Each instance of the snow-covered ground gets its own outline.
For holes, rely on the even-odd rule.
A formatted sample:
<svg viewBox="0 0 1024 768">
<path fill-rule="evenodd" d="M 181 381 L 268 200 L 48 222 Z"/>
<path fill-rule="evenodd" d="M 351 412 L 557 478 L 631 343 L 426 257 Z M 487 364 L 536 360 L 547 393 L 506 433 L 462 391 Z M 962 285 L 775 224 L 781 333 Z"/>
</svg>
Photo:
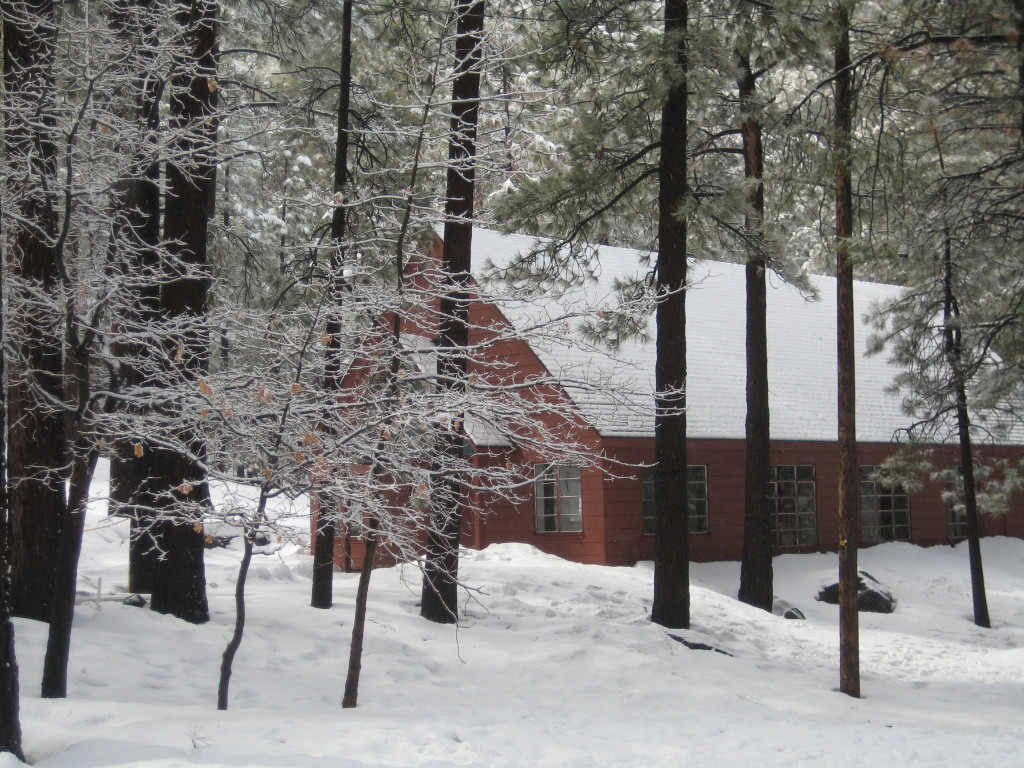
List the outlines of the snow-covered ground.
<svg viewBox="0 0 1024 768">
<path fill-rule="evenodd" d="M 861 567 L 892 588 L 900 602 L 895 614 L 861 614 L 862 700 L 837 693 L 837 608 L 812 599 L 820 583 L 836 573 L 835 555 L 788 555 L 775 558 L 776 595 L 804 610 L 806 621 L 790 621 L 746 607 L 734 599 L 739 574 L 736 562 L 692 566 L 692 631 L 674 633 L 720 648 L 732 655 L 688 649 L 648 621 L 653 567 L 615 568 L 571 564 L 522 545 L 502 545 L 464 554 L 462 575 L 469 587 L 460 628 L 432 625 L 417 616 L 419 576 L 412 568 L 380 570 L 373 575 L 359 708 L 341 710 L 356 575 L 336 575 L 333 610 L 308 608 L 311 559 L 299 545 L 256 560 L 250 573 L 247 633 L 235 662 L 229 712 L 215 709 L 219 661 L 234 618 L 232 596 L 239 551 L 209 550 L 207 568 L 212 621 L 199 627 L 116 602 L 83 602 L 76 611 L 68 700 L 40 700 L 38 692 L 46 628 L 37 622 L 17 621 L 25 749 L 30 763 L 48 768 L 209 766 L 315 768 L 425 767 L 549 768 L 688 766 L 1024 766 L 1024 541 L 991 538 L 983 543 L 993 630 L 972 625 L 966 549 L 883 545 L 861 552 Z M 83 547 L 81 589 L 124 590 L 127 524 L 101 524 L 100 505 Z"/>
</svg>

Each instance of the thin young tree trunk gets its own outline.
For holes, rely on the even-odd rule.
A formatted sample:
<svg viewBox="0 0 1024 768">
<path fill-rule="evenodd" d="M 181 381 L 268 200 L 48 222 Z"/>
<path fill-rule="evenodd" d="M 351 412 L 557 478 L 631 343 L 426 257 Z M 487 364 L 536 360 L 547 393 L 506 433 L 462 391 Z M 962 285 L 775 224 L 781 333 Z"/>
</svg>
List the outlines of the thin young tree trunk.
<svg viewBox="0 0 1024 768">
<path fill-rule="evenodd" d="M 469 341 L 467 287 L 471 269 L 472 225 L 475 184 L 476 142 L 480 95 L 480 75 L 485 8 L 483 0 L 458 0 L 455 4 L 456 22 L 456 74 L 453 84 L 453 114 L 451 120 L 447 175 L 444 235 L 443 290 L 440 302 L 440 316 L 438 370 L 442 386 L 460 392 L 464 389 L 467 372 L 466 348 Z M 448 475 L 448 469 L 461 459 L 465 437 L 461 414 L 451 414 L 451 424 L 436 440 L 436 480 L 432 489 L 432 520 L 429 528 L 421 594 L 421 616 L 440 623 L 455 623 L 457 616 L 457 577 L 462 498 L 461 484 Z"/>
<path fill-rule="evenodd" d="M 358 582 L 348 668 L 342 703 L 342 708 L 355 708 L 357 704 L 365 623 L 369 584 L 371 579 L 378 540 L 376 532 L 377 522 L 373 521 L 367 531 L 366 544 L 363 562 Z"/>
<path fill-rule="evenodd" d="M 853 269 L 849 253 L 849 241 L 853 233 L 853 207 L 851 173 L 849 165 L 853 94 L 849 39 L 850 11 L 848 0 L 839 0 L 836 11 L 837 31 L 835 50 L 835 112 L 837 317 L 839 477 L 839 601 L 840 623 L 840 691 L 854 697 L 860 697 L 858 590 L 859 585 L 858 562 L 859 527 L 858 500 L 859 476 L 856 451 L 855 347 L 854 343 L 855 321 L 853 303 Z"/>
<path fill-rule="evenodd" d="M 214 182 L 216 127 L 213 117 L 217 100 L 217 3 L 210 0 L 180 0 L 176 17 L 185 30 L 188 49 L 182 60 L 183 73 L 173 80 L 169 106 L 171 128 L 187 132 L 178 142 L 183 159 L 167 165 L 168 194 L 165 204 L 165 238 L 181 262 L 196 271 L 192 275 L 175 277 L 164 285 L 161 292 L 161 313 L 169 319 L 189 318 L 194 325 L 169 348 L 170 359 L 178 360 L 179 369 L 171 374 L 181 381 L 200 374 L 207 368 L 210 340 L 206 324 L 208 281 L 207 236 Z M 166 517 L 154 526 L 162 556 L 156 566 L 151 608 L 198 624 L 208 620 L 203 557 L 203 533 L 200 521 L 182 519 L 174 508 L 179 502 L 197 510 L 209 501 L 203 469 L 185 455 L 164 450 L 155 450 L 151 461 L 161 504 L 168 507 Z M 201 445 L 192 444 L 192 453 L 201 454 Z"/>
<path fill-rule="evenodd" d="M 684 0 L 665 0 L 665 32 L 674 52 L 671 77 L 673 81 L 662 112 L 658 210 L 658 249 L 655 273 L 659 300 L 656 312 L 656 382 L 655 443 L 656 547 L 652 621 L 668 628 L 687 628 L 689 624 L 689 585 L 687 463 L 685 396 L 686 371 L 685 290 L 687 275 L 687 221 L 681 210 L 689 195 L 687 176 L 688 58 L 688 3 Z"/>
<path fill-rule="evenodd" d="M 20 720 L 20 702 L 19 673 L 15 650 L 15 632 L 11 617 L 12 613 L 11 596 L 11 574 L 8 542 L 10 514 L 7 473 L 6 441 L 0 438 L 0 752 L 7 752 L 24 761 Z M 6 398 L 0 396 L 0 437 L 6 433 Z M 5 349 L 6 337 L 2 313 L 0 313 L 0 350 Z M 4 264 L 0 260 L 0 308 L 3 304 Z M 6 381 L 5 356 L 0 353 L 0 382 Z"/>
<path fill-rule="evenodd" d="M 218 710 L 228 710 L 229 686 L 233 661 L 242 640 L 245 624 L 246 615 L 245 610 L 245 586 L 248 572 L 252 558 L 253 550 L 252 531 L 245 531 L 243 546 L 243 557 L 240 563 L 235 591 L 235 604 L 236 614 L 233 634 L 223 653 L 218 687 L 217 706 Z"/>
<path fill-rule="evenodd" d="M 63 403 L 64 433 L 67 441 L 64 465 L 69 469 L 60 473 L 68 488 L 68 509 L 62 525 L 51 605 L 51 614 L 41 684 L 41 697 L 46 698 L 63 698 L 67 696 L 67 676 L 79 562 L 89 491 L 98 452 L 91 433 L 90 370 L 89 341 L 83 337 L 77 319 L 74 299 L 67 301 L 64 313 L 64 384 Z"/>
<path fill-rule="evenodd" d="M 746 230 L 752 241 L 748 248 L 746 268 L 746 414 L 745 502 L 744 535 L 738 598 L 743 602 L 771 612 L 773 603 L 773 581 L 771 525 L 771 505 L 767 494 L 770 462 L 770 423 L 767 345 L 767 259 L 764 251 L 763 226 L 764 204 L 762 126 L 755 113 L 756 78 L 751 68 L 749 48 L 737 52 L 740 71 L 738 86 L 741 112 L 744 116 L 742 127 L 745 179 L 755 182 L 748 199 L 749 211 L 746 216 Z"/>
<path fill-rule="evenodd" d="M 65 514 L 64 495 L 57 471 L 64 461 L 63 418 L 51 408 L 40 408 L 38 390 L 57 403 L 62 397 L 59 319 L 37 313 L 12 318 L 11 339 L 20 352 L 18 367 L 26 375 L 12 376 L 8 391 L 8 458 L 11 481 L 10 506 L 10 547 L 13 614 L 44 621 L 49 619 L 60 527 Z M 57 265 L 47 242 L 56 230 L 51 201 L 42 189 L 53 188 L 52 177 L 56 174 L 50 101 L 55 98 L 52 71 L 54 40 L 52 0 L 3 1 L 4 103 L 4 139 L 12 220 L 26 222 L 10 232 L 9 268 L 14 275 L 36 284 L 41 291 L 51 294 L 58 281 Z"/>
<path fill-rule="evenodd" d="M 970 420 L 967 404 L 966 385 L 962 361 L 962 338 L 957 324 L 959 320 L 959 310 L 953 287 L 952 244 L 948 230 L 945 234 L 943 262 L 943 286 L 944 290 L 943 325 L 947 360 L 950 368 L 954 392 L 963 487 L 974 617 L 975 625 L 989 629 L 991 625 L 987 602 L 980 542 L 980 523 L 975 484 L 972 438 L 970 432 Z"/>
<path fill-rule="evenodd" d="M 41 684 L 41 697 L 46 698 L 67 698 L 67 678 L 79 559 L 81 550 L 90 481 L 97 456 L 94 450 L 88 450 L 82 445 L 78 445 L 72 460 L 72 469 L 69 481 L 69 512 L 62 528 L 57 571 L 55 575 L 51 614 Z"/>
<path fill-rule="evenodd" d="M 327 389 L 340 389 L 346 351 L 342 349 L 340 312 L 348 287 L 345 277 L 347 210 L 344 199 L 348 178 L 348 161 L 350 134 L 350 118 L 352 47 L 352 18 L 353 0 L 343 2 L 340 86 L 334 178 L 335 207 L 332 216 L 331 231 L 332 251 L 331 255 L 332 313 L 328 320 L 326 330 L 329 339 L 327 369 L 325 375 Z M 318 515 L 315 537 L 311 598 L 312 607 L 327 609 L 333 604 L 333 575 L 338 503 L 327 495 L 329 513 L 325 516 Z"/>
</svg>

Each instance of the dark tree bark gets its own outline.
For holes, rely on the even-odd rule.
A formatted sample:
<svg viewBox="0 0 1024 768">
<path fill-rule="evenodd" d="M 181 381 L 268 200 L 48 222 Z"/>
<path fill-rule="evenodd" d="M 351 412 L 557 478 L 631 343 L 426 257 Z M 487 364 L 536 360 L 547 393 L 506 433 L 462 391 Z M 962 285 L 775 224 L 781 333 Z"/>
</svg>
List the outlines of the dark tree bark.
<svg viewBox="0 0 1024 768">
<path fill-rule="evenodd" d="M 959 308 L 953 288 L 952 242 L 948 231 L 945 236 L 943 260 L 943 326 L 946 358 L 950 369 L 957 422 L 968 547 L 974 617 L 975 625 L 989 629 L 991 625 L 987 602 L 980 542 L 980 520 L 977 502 L 972 440 L 963 362 L 962 339 L 959 327 Z"/>
<path fill-rule="evenodd" d="M 348 668 L 342 703 L 342 708 L 353 708 L 357 706 L 358 692 L 360 675 L 368 591 L 374 564 L 374 560 L 378 541 L 376 530 L 378 523 L 373 521 L 367 531 L 364 558 L 358 582 Z"/>
<path fill-rule="evenodd" d="M 49 620 L 60 525 L 65 513 L 64 498 L 57 470 L 64 461 L 63 419 L 53 408 L 39 408 L 39 390 L 55 403 L 62 399 L 59 318 L 35 312 L 14 317 L 11 334 L 21 356 L 18 366 L 26 375 L 12 377 L 8 392 L 9 468 L 11 480 L 10 511 L 10 551 L 12 574 L 12 606 L 14 614 L 43 621 Z M 4 119 L 4 143 L 9 172 L 5 181 L 11 194 L 12 215 L 24 223 L 10 233 L 9 265 L 13 274 L 37 283 L 41 291 L 51 293 L 58 281 L 57 264 L 50 248 L 56 229 L 52 202 L 43 190 L 44 183 L 52 190 L 56 171 L 50 102 L 54 97 L 52 66 L 54 41 L 52 0 L 2 2 L 5 100 Z"/>
<path fill-rule="evenodd" d="M 689 194 L 687 177 L 688 57 L 688 3 L 684 0 L 665 0 L 665 34 L 672 46 L 674 57 L 670 63 L 672 83 L 662 112 L 658 210 L 658 249 L 655 272 L 659 300 L 656 312 L 655 478 L 656 516 L 655 564 L 652 621 L 668 628 L 687 628 L 689 624 L 689 585 L 687 467 L 685 396 L 686 371 L 685 290 L 687 275 L 687 221 L 681 210 Z"/>
<path fill-rule="evenodd" d="M 15 632 L 11 617 L 12 613 L 11 594 L 11 575 L 9 551 L 9 527 L 10 517 L 5 440 L 0 439 L 0 752 L 8 752 L 24 762 L 20 716 L 19 672 L 15 652 Z M 5 398 L 0 397 L 0 435 L 4 435 L 7 428 L 7 411 Z M 4 265 L 0 260 L 0 307 L 3 306 Z M 0 313 L 0 351 L 5 348 L 5 332 L 2 313 Z M 0 353 L 0 382 L 5 381 L 5 356 Z"/>
<path fill-rule="evenodd" d="M 68 480 L 69 489 L 68 512 L 62 528 L 54 585 L 51 614 L 41 684 L 41 697 L 46 698 L 65 698 L 67 694 L 67 675 L 74 610 L 79 558 L 81 550 L 89 488 L 97 454 L 82 441 L 77 440 L 69 449 L 68 460 L 71 470 Z M 68 431 L 81 432 L 81 423 L 74 425 L 68 423 Z M 76 417 L 70 412 L 67 422 L 73 421 Z M 78 380 L 87 386 L 88 378 Z M 87 370 L 87 362 L 81 365 Z"/>
<path fill-rule="evenodd" d="M 476 142 L 480 94 L 480 71 L 485 9 L 484 1 L 456 0 L 455 11 L 457 19 L 455 48 L 456 60 L 446 188 L 443 273 L 444 281 L 440 303 L 440 316 L 438 369 L 441 386 L 461 391 L 466 384 L 468 333 L 468 283 L 471 267 L 472 225 L 475 184 Z M 440 623 L 455 623 L 457 616 L 457 583 L 459 538 L 461 525 L 462 487 L 446 470 L 461 457 L 465 439 L 461 414 L 454 414 L 449 427 L 436 440 L 436 478 L 432 492 L 432 519 L 429 527 L 422 588 L 421 616 Z"/>
<path fill-rule="evenodd" d="M 746 218 L 747 236 L 751 239 L 746 262 L 746 401 L 745 516 L 739 600 L 768 611 L 772 611 L 773 591 L 771 504 L 767 494 L 770 462 L 770 425 L 767 338 L 767 258 L 764 248 L 762 220 L 764 209 L 762 126 L 755 114 L 756 77 L 751 68 L 750 50 L 736 51 L 741 74 L 738 83 L 740 108 L 744 116 L 742 127 L 745 177 L 755 183 L 748 200 L 750 208 Z"/>
<path fill-rule="evenodd" d="M 183 133 L 178 142 L 179 158 L 166 166 L 168 193 L 165 203 L 164 236 L 181 265 L 191 268 L 192 274 L 176 274 L 161 287 L 160 311 L 167 320 L 188 321 L 190 326 L 168 345 L 168 355 L 178 368 L 170 374 L 180 381 L 200 375 L 208 365 L 209 333 L 206 324 L 208 283 L 207 236 L 214 182 L 216 129 L 215 113 L 217 98 L 217 4 L 208 0 L 181 0 L 176 17 L 186 34 L 188 50 L 181 61 L 179 74 L 173 79 L 169 105 L 170 127 Z M 209 619 L 205 590 L 202 524 L 197 519 L 182 519 L 175 509 L 181 504 L 196 510 L 209 502 L 203 469 L 185 454 L 155 449 L 151 458 L 159 504 L 166 505 L 165 516 L 154 525 L 155 537 L 162 554 L 155 569 L 151 608 L 198 624 Z M 202 447 L 196 442 L 191 447 L 193 455 L 201 455 Z"/>
<path fill-rule="evenodd" d="M 329 340 L 327 366 L 325 378 L 327 388 L 340 389 L 346 353 L 342 348 L 340 310 L 348 289 L 344 273 L 346 260 L 347 209 L 344 199 L 348 178 L 348 157 L 349 153 L 352 49 L 352 20 L 353 0 L 343 2 L 340 83 L 334 178 L 335 207 L 332 215 L 331 232 L 332 248 L 330 270 L 331 274 L 333 311 L 328 320 L 326 330 Z M 312 607 L 327 609 L 333 604 L 333 576 L 338 504 L 328 497 L 328 515 L 318 515 L 315 536 L 311 602 Z"/>
<path fill-rule="evenodd" d="M 253 531 L 245 531 L 243 543 L 243 557 L 240 563 L 235 591 L 235 599 L 236 617 L 232 636 L 223 654 L 218 687 L 218 699 L 217 708 L 222 711 L 228 709 L 229 687 L 233 661 L 242 640 L 246 619 L 245 596 L 245 586 L 253 552 Z"/>
<path fill-rule="evenodd" d="M 120 215 L 114 221 L 116 247 L 111 255 L 114 268 L 129 274 L 152 275 L 154 279 L 140 287 L 132 307 L 115 321 L 123 330 L 136 332 L 140 337 L 160 317 L 159 257 L 156 247 L 160 240 L 160 164 L 151 161 L 141 176 L 124 179 L 119 186 Z M 133 444 L 117 443 L 111 453 L 111 511 L 129 517 L 131 528 L 129 544 L 129 591 L 151 593 L 158 554 L 150 534 L 154 501 L 150 482 L 152 451 L 146 447 L 137 452 Z M 114 28 L 134 53 L 125 64 L 135 79 L 135 102 L 132 116 L 138 127 L 154 132 L 159 128 L 160 82 L 150 68 L 157 39 L 152 17 L 153 0 L 119 0 L 110 19 Z M 148 345 L 140 343 L 119 346 L 113 351 L 120 357 L 118 375 L 122 386 L 128 388 L 152 383 L 144 373 L 143 360 L 150 355 Z M 140 155 L 137 159 L 141 165 L 148 159 Z"/>
<path fill-rule="evenodd" d="M 840 641 L 840 691 L 854 697 L 860 697 L 858 590 L 859 579 L 857 558 L 860 532 L 858 499 L 859 475 L 856 452 L 855 342 L 854 337 L 856 323 L 853 304 L 853 268 L 849 253 L 849 241 L 853 233 L 853 206 L 851 172 L 849 165 L 853 94 L 850 52 L 850 11 L 846 0 L 839 0 L 836 10 L 835 74 L 835 139 L 837 314 L 839 482 L 839 581 Z"/>
<path fill-rule="evenodd" d="M 323 516 L 324 505 L 322 505 L 316 517 L 316 524 L 311 594 L 311 606 L 315 608 L 327 609 L 333 606 L 333 588 L 334 554 L 336 535 L 336 520 L 332 517 Z M 335 505 L 331 504 L 332 510 Z"/>
<path fill-rule="evenodd" d="M 156 564 L 154 584 L 151 599 L 151 610 L 168 614 L 193 623 L 203 623 L 209 620 L 206 590 L 202 525 L 193 521 L 161 520 L 154 524 L 155 536 L 162 553 Z M 194 469 L 193 464 L 180 456 L 165 453 L 156 462 L 158 472 L 169 473 L 173 471 L 183 478 Z M 193 496 L 195 489 L 186 494 L 174 493 L 182 497 Z"/>
</svg>

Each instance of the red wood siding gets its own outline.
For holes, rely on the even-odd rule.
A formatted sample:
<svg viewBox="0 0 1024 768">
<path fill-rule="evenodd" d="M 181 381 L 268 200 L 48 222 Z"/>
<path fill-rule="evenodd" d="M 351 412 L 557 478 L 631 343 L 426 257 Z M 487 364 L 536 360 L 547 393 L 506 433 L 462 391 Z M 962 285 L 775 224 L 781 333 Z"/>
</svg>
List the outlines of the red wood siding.
<svg viewBox="0 0 1024 768">
<path fill-rule="evenodd" d="M 625 566 L 654 556 L 654 537 L 642 533 L 641 471 L 636 465 L 653 461 L 653 440 L 620 438 L 602 441 L 605 471 L 603 479 L 597 472 L 583 472 L 584 531 L 579 534 L 539 534 L 534 531 L 532 495 L 517 506 L 506 502 L 493 506 L 471 544 L 478 547 L 501 542 L 525 542 L 555 555 L 582 562 Z M 688 447 L 690 464 L 706 466 L 709 519 L 709 532 L 690 534 L 690 553 L 692 561 L 737 560 L 742 555 L 745 442 L 737 440 L 693 440 Z M 812 465 L 815 469 L 817 525 L 817 545 L 801 547 L 776 547 L 776 552 L 835 551 L 838 543 L 837 480 L 838 447 L 835 443 L 780 441 L 772 445 L 772 463 L 778 465 Z M 946 503 L 940 498 L 945 485 L 923 476 L 921 489 L 909 494 L 911 541 L 924 546 L 949 544 Z M 983 517 L 983 534 L 1024 537 L 1024 496 L 1014 495 L 1008 515 Z M 858 464 L 878 465 L 895 450 L 894 445 L 869 443 L 858 445 Z M 980 448 L 982 458 L 1019 460 L 1024 454 L 1024 449 L 1008 447 Z M 932 460 L 936 467 L 956 465 L 956 451 L 948 447 L 937 447 Z"/>
</svg>

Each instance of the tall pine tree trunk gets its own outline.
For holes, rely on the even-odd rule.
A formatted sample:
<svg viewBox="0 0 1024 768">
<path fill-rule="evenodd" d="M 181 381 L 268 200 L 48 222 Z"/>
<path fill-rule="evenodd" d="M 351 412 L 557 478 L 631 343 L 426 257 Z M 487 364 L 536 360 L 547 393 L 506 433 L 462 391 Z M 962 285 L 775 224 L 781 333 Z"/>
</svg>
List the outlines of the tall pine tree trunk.
<svg viewBox="0 0 1024 768">
<path fill-rule="evenodd" d="M 740 74 L 738 85 L 741 112 L 744 118 L 741 128 L 743 144 L 745 178 L 754 184 L 748 199 L 749 211 L 746 217 L 747 236 L 749 240 L 746 268 L 746 407 L 745 436 L 746 440 L 744 537 L 738 598 L 746 603 L 771 612 L 773 601 L 773 580 L 771 524 L 771 504 L 768 494 L 770 458 L 770 425 L 767 338 L 767 260 L 763 235 L 764 189 L 762 181 L 764 160 L 761 122 L 755 114 L 756 77 L 752 71 L 749 47 L 737 51 Z"/>
<path fill-rule="evenodd" d="M 464 389 L 467 371 L 468 321 L 468 283 L 471 267 L 472 225 L 475 184 L 476 142 L 480 95 L 480 75 L 485 7 L 483 0 L 459 0 L 455 3 L 456 25 L 456 74 L 453 84 L 444 230 L 443 284 L 440 308 L 438 371 L 441 386 L 460 392 Z M 462 498 L 461 484 L 448 471 L 461 460 L 464 442 L 463 413 L 452 413 L 448 427 L 437 438 L 435 447 L 436 479 L 431 492 L 432 519 L 429 528 L 422 589 L 421 616 L 435 622 L 454 623 L 457 615 L 457 577 Z"/>
<path fill-rule="evenodd" d="M 15 650 L 15 631 L 11 619 L 12 615 L 9 546 L 9 532 L 10 512 L 7 476 L 6 441 L 0 438 L 0 752 L 7 752 L 24 761 L 20 720 L 20 704 L 19 673 Z M 7 427 L 7 411 L 5 398 L 0 397 L 0 435 L 4 435 Z M 0 350 L 5 349 L 6 336 L 2 313 L 0 313 Z M 0 261 L 0 307 L 3 307 L 3 292 L 5 265 Z M 4 354 L 0 354 L 0 382 L 6 381 Z"/>
<path fill-rule="evenodd" d="M 331 285 L 332 314 L 328 320 L 326 330 L 329 339 L 327 368 L 325 377 L 327 389 L 340 389 L 346 353 L 342 348 L 340 311 L 348 289 L 345 277 L 347 213 L 344 199 L 348 177 L 352 48 L 352 18 L 353 0 L 343 2 L 340 85 L 334 177 L 334 192 L 337 199 L 332 216 L 331 233 L 332 248 L 331 259 Z M 311 607 L 330 608 L 333 602 L 334 551 L 339 507 L 337 501 L 327 496 L 328 515 L 318 514 L 315 536 L 311 599 Z"/>
<path fill-rule="evenodd" d="M 971 578 L 974 621 L 977 626 L 991 628 L 985 585 L 980 542 L 980 522 L 974 473 L 973 444 L 970 432 L 970 419 L 967 404 L 966 384 L 962 360 L 962 339 L 959 327 L 959 309 L 953 288 L 952 244 L 950 234 L 946 231 L 944 240 L 943 269 L 943 326 L 946 358 L 950 369 L 954 395 L 963 485 L 963 495 L 968 542 L 969 563 Z"/>
<path fill-rule="evenodd" d="M 185 383 L 199 377 L 208 364 L 209 332 L 206 325 L 208 283 L 207 234 L 214 183 L 216 128 L 214 117 L 217 99 L 216 62 L 217 4 L 208 0 L 180 0 L 176 17 L 181 28 L 186 29 L 185 46 L 180 73 L 173 79 L 169 103 L 170 129 L 182 132 L 178 144 L 180 159 L 167 165 L 168 194 L 165 203 L 164 235 L 182 265 L 192 270 L 191 274 L 177 276 L 162 285 L 160 307 L 163 317 L 173 321 L 185 321 L 189 326 L 169 345 L 168 354 L 178 369 L 170 372 L 172 379 Z M 151 608 L 198 624 L 209 619 L 205 590 L 202 523 L 197 517 L 183 518 L 177 510 L 179 506 L 196 511 L 208 503 L 208 492 L 202 467 L 183 453 L 159 449 L 153 451 L 152 468 L 159 504 L 167 506 L 163 518 L 154 525 L 156 540 L 163 554 L 155 570 Z M 188 436 L 192 454 L 201 454 L 202 446 Z"/>
<path fill-rule="evenodd" d="M 59 313 L 24 308 L 21 296 L 11 296 L 11 304 L 19 309 L 11 319 L 10 336 L 19 353 L 17 369 L 23 375 L 12 376 L 8 391 L 9 469 L 11 480 L 10 552 L 12 572 L 12 606 L 14 614 L 48 622 L 61 521 L 64 517 L 64 496 L 57 470 L 64 464 L 63 418 L 54 409 L 41 407 L 38 390 L 54 403 L 62 400 Z M 4 85 L 4 141 L 12 221 L 25 222 L 8 232 L 10 272 L 45 294 L 52 294 L 58 280 L 57 265 L 48 243 L 56 234 L 52 203 L 43 188 L 54 189 L 52 177 L 56 174 L 50 101 L 55 98 L 52 71 L 54 40 L 52 0 L 16 2 L 0 2 L 3 17 Z"/>
<path fill-rule="evenodd" d="M 859 473 L 856 452 L 855 343 L 855 322 L 853 302 L 853 269 L 849 251 L 849 241 L 853 233 L 853 205 L 850 160 L 853 92 L 850 52 L 850 6 L 847 0 L 839 0 L 836 10 L 835 77 L 835 140 L 837 315 L 839 486 L 839 600 L 840 622 L 840 690 L 853 697 L 860 697 L 858 590 L 859 583 L 858 564 L 859 524 L 858 503 Z"/>
<path fill-rule="evenodd" d="M 667 65 L 671 86 L 662 112 L 658 210 L 658 249 L 655 272 L 658 300 L 656 315 L 655 485 L 656 505 L 656 546 L 652 621 L 668 628 L 687 628 L 689 624 L 689 579 L 687 465 L 685 394 L 686 375 L 685 292 L 687 273 L 687 221 L 683 210 L 689 195 L 687 176 L 688 58 L 688 3 L 684 0 L 665 0 L 665 33 L 674 55 Z"/>
<path fill-rule="evenodd" d="M 156 248 L 160 239 L 160 170 L 158 162 L 149 162 L 141 176 L 123 179 L 119 186 L 119 215 L 115 220 L 115 246 L 111 255 L 113 269 L 129 275 L 153 276 L 138 287 L 133 304 L 114 322 L 127 335 L 144 339 L 147 328 L 160 317 L 159 258 Z M 144 446 L 138 451 L 132 443 L 116 442 L 111 455 L 110 507 L 112 512 L 129 517 L 131 529 L 129 544 L 129 591 L 151 593 L 158 553 L 150 535 L 154 501 L 149 479 L 152 450 Z M 130 117 L 139 129 L 155 133 L 159 127 L 160 84 L 151 67 L 158 41 L 152 16 L 154 0 L 118 0 L 110 21 L 133 55 L 125 62 L 135 82 L 135 100 Z M 144 361 L 152 355 L 146 343 L 126 343 L 113 349 L 119 359 L 118 374 L 122 388 L 129 388 L 151 384 L 144 372 Z M 136 160 L 144 165 L 148 159 L 140 154 Z"/>
</svg>

